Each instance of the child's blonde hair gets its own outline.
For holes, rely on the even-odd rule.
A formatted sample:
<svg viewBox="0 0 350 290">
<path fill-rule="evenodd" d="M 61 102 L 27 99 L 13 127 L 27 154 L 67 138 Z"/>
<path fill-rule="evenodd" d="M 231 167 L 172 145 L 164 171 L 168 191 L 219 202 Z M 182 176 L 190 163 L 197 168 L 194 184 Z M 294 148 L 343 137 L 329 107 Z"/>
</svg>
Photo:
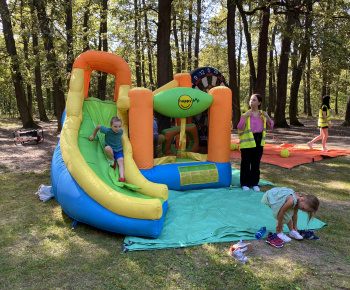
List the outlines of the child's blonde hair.
<svg viewBox="0 0 350 290">
<path fill-rule="evenodd" d="M 111 126 L 114 122 L 118 122 L 122 123 L 122 120 L 120 118 L 116 117 L 112 117 L 110 123 Z"/>
<path fill-rule="evenodd" d="M 298 195 L 303 197 L 306 204 L 310 210 L 310 211 L 306 212 L 308 213 L 308 222 L 312 219 L 319 207 L 320 202 L 319 202 L 318 198 L 314 195 L 311 195 L 300 192 L 297 192 Z"/>
</svg>

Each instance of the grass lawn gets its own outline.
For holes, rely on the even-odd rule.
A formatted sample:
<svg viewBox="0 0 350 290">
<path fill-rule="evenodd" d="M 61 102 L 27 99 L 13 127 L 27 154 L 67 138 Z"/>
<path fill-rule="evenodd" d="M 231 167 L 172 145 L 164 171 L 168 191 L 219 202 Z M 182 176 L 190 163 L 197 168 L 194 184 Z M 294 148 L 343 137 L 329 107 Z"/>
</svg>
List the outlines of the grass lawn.
<svg viewBox="0 0 350 290">
<path fill-rule="evenodd" d="M 65 214 L 57 202 L 53 199 L 45 203 L 41 202 L 35 193 L 40 184 L 50 185 L 50 172 L 19 174 L 4 173 L 0 177 L 0 289 L 163 289 L 350 289 L 350 254 L 349 231 L 350 203 L 349 199 L 350 179 L 350 156 L 329 159 L 288 169 L 266 164 L 261 165 L 262 178 L 278 185 L 317 195 L 322 203 L 316 217 L 327 223 L 327 227 L 317 232 L 320 241 L 293 241 L 279 250 L 268 245 L 262 240 L 253 240 L 253 251 L 247 254 L 250 263 L 240 264 L 228 255 L 229 243 L 206 244 L 194 247 L 122 253 L 124 236 L 107 232 L 79 223 L 75 230 L 71 229 L 72 219 Z M 239 160 L 232 160 L 233 167 L 239 168 Z M 262 187 L 263 192 L 271 187 Z"/>
</svg>

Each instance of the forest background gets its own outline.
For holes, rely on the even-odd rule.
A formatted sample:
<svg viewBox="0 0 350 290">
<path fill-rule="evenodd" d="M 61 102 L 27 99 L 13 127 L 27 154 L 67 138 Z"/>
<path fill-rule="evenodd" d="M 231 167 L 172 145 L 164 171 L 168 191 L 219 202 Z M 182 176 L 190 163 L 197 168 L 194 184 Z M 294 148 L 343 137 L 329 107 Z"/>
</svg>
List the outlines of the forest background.
<svg viewBox="0 0 350 290">
<path fill-rule="evenodd" d="M 45 122 L 55 115 L 58 123 L 58 131 L 61 131 L 61 119 L 68 90 L 70 74 L 74 60 L 85 50 L 98 50 L 112 52 L 124 58 L 130 66 L 133 86 L 145 87 L 153 91 L 172 80 L 174 74 L 191 71 L 197 67 L 212 66 L 224 75 L 232 91 L 233 106 L 232 123 L 236 126 L 243 111 L 247 109 L 249 96 L 253 93 L 259 93 L 264 97 L 263 109 L 273 116 L 276 127 L 303 126 L 298 119 L 299 114 L 310 116 L 318 114 L 322 96 L 331 95 L 332 114 L 344 120 L 343 125 L 350 126 L 350 1 L 324 0 L 245 1 L 233 0 L 221 1 L 191 0 L 187 1 L 169 0 L 150 1 L 146 0 L 0 0 L 1 21 L 0 26 L 0 116 L 20 117 L 24 128 L 37 127 L 35 117 Z M 105 99 L 113 99 L 115 77 L 105 73 L 94 71 L 91 78 L 89 96 Z M 171 119 L 159 115 L 159 129 L 170 127 Z"/>
</svg>

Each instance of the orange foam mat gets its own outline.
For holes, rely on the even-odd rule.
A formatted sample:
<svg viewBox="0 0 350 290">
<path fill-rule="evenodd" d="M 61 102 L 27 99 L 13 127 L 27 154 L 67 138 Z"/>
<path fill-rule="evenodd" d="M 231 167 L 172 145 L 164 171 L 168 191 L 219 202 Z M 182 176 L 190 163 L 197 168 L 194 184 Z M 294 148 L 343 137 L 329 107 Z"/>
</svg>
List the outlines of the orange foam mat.
<svg viewBox="0 0 350 290">
<path fill-rule="evenodd" d="M 306 146 L 301 146 L 289 144 L 276 145 L 272 144 L 265 144 L 264 153 L 262 157 L 261 162 L 267 163 L 279 166 L 286 168 L 292 168 L 299 165 L 316 161 L 320 161 L 325 157 L 333 157 L 342 156 L 350 154 L 350 150 L 342 150 L 330 149 L 326 152 L 322 151 L 321 148 L 310 149 Z M 230 158 L 240 159 L 241 155 L 239 150 L 233 150 L 230 154 Z M 287 149 L 290 153 L 289 157 L 285 158 L 280 156 L 283 149 Z"/>
</svg>

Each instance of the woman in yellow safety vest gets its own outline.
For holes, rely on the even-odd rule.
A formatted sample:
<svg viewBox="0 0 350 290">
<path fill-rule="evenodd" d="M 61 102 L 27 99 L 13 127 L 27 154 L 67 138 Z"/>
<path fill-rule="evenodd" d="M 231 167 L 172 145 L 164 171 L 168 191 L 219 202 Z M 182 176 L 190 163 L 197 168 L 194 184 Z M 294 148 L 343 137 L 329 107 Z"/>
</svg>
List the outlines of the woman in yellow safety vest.
<svg viewBox="0 0 350 290">
<path fill-rule="evenodd" d="M 326 149 L 326 144 L 328 136 L 328 128 L 331 128 L 331 123 L 329 109 L 330 111 L 330 104 L 329 106 L 330 100 L 330 96 L 327 95 L 322 97 L 322 104 L 319 111 L 318 126 L 320 129 L 320 134 L 312 140 L 306 144 L 311 148 L 309 149 L 313 149 L 313 143 L 319 140 L 320 139 L 322 139 L 322 150 L 324 151 L 328 151 L 327 147 Z"/>
<path fill-rule="evenodd" d="M 263 152 L 263 148 L 265 144 L 266 133 L 266 129 L 273 129 L 274 123 L 265 111 L 259 110 L 262 103 L 262 97 L 258 94 L 253 94 L 250 98 L 249 104 L 250 108 L 245 114 L 243 114 L 237 126 L 240 142 L 241 159 L 240 176 L 240 182 L 243 190 L 248 191 L 250 186 L 255 191 L 260 191 L 258 185 L 260 177 L 260 162 Z"/>
</svg>

